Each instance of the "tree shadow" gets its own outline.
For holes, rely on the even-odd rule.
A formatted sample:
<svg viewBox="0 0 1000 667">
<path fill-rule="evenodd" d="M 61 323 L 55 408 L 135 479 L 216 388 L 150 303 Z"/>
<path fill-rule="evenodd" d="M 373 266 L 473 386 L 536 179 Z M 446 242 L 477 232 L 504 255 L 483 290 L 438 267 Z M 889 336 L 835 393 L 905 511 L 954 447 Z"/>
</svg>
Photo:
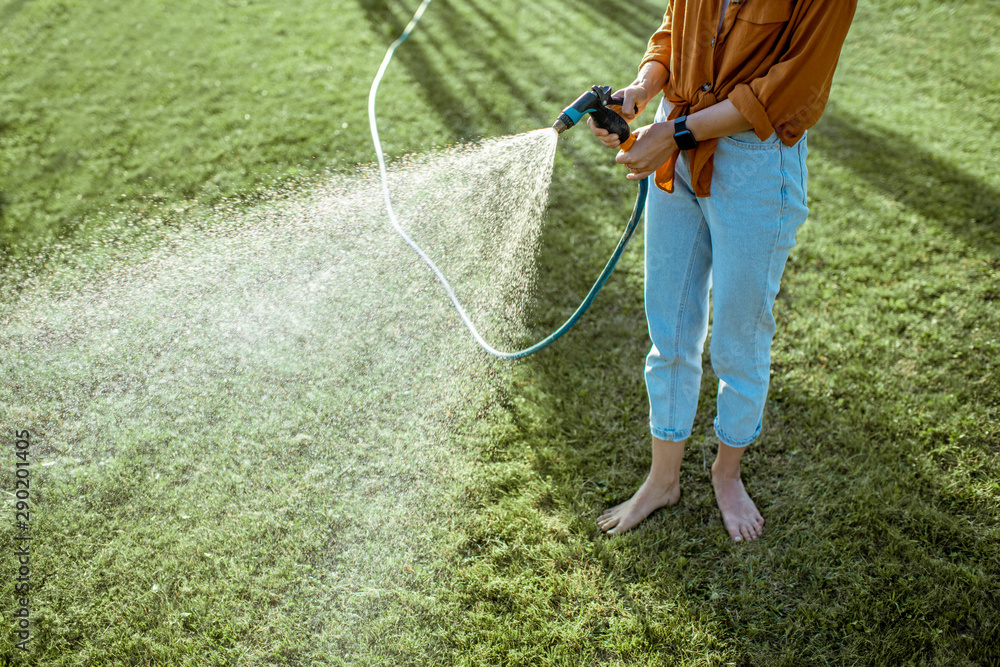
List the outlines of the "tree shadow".
<svg viewBox="0 0 1000 667">
<path fill-rule="evenodd" d="M 906 135 L 882 125 L 875 125 L 840 108 L 830 108 L 816 127 L 810 131 L 810 144 L 841 166 L 846 167 L 889 198 L 959 234 L 978 247 L 990 249 L 995 257 L 1000 257 L 1000 191 L 957 165 L 935 155 L 919 145 Z"/>
<path fill-rule="evenodd" d="M 682 473 L 684 488 L 680 505 L 660 510 L 634 532 L 616 539 L 602 536 L 593 522 L 603 509 L 625 500 L 638 488 L 649 465 L 648 405 L 642 378 L 643 359 L 648 347 L 642 300 L 642 234 L 638 232 L 618 269 L 578 326 L 552 347 L 527 360 L 519 372 L 539 404 L 526 412 L 515 402 L 508 406 L 521 433 L 530 433 L 536 479 L 551 479 L 554 497 L 537 511 L 558 513 L 577 535 L 591 536 L 592 555 L 600 561 L 610 587 L 625 597 L 630 587 L 659 586 L 665 599 L 683 599 L 692 611 L 720 621 L 723 634 L 746 663 L 787 660 L 791 652 L 809 652 L 832 659 L 890 664 L 915 658 L 947 664 L 989 659 L 999 631 L 990 618 L 1000 612 L 1000 600 L 989 584 L 998 579 L 995 511 L 957 486 L 953 475 L 933 473 L 915 422 L 886 420 L 868 394 L 818 395 L 796 380 L 781 380 L 780 361 L 776 361 L 763 436 L 745 458 L 744 471 L 748 488 L 769 521 L 763 541 L 735 546 L 724 532 L 712 492 L 710 468 L 717 444 L 711 432 L 717 384 L 706 352 L 699 410 Z M 832 113 L 814 141 L 827 156 L 858 174 L 887 196 L 979 245 L 996 243 L 1000 193 L 989 184 L 927 152 L 893 131 L 884 132 L 843 113 Z M 620 175 L 602 165 L 591 150 L 560 144 L 548 218 L 542 233 L 537 302 L 529 317 L 539 337 L 558 325 L 573 300 L 583 296 L 604 253 L 603 240 L 627 215 L 625 204 L 632 187 L 616 185 Z M 573 179 L 557 166 L 571 159 Z M 834 399 L 855 402 L 854 410 L 842 409 Z M 812 634 L 791 640 L 806 624 Z M 969 587 L 969 575 L 984 583 Z M 756 628 L 753 640 L 742 628 Z"/>
<path fill-rule="evenodd" d="M 576 5 L 586 10 L 598 23 L 606 25 L 608 30 L 614 30 L 622 34 L 607 33 L 602 48 L 615 49 L 616 37 L 629 36 L 639 39 L 644 46 L 649 38 L 660 26 L 666 3 L 638 3 L 621 0 L 584 0 Z"/>
<path fill-rule="evenodd" d="M 30 0 L 14 0 L 1 8 L 0 9 L 0 25 L 6 24 L 18 14 Z"/>
<path fill-rule="evenodd" d="M 508 400 L 501 406 L 538 451 L 532 463 L 537 479 L 551 478 L 558 497 L 546 511 L 577 515 L 572 531 L 588 537 L 610 585 L 626 598 L 632 585 L 654 586 L 723 622 L 720 631 L 755 661 L 780 660 L 787 645 L 850 661 L 878 655 L 903 662 L 917 657 L 947 663 L 962 649 L 966 657 L 987 657 L 986 640 L 997 635 L 990 617 L 1000 611 L 1000 602 L 989 589 L 968 587 L 969 573 L 983 573 L 981 581 L 997 581 L 995 519 L 982 505 L 968 500 L 947 478 L 924 475 L 905 422 L 887 431 L 881 420 L 855 422 L 824 398 L 789 383 L 767 409 L 764 438 L 744 460 L 748 486 L 770 521 L 764 541 L 735 547 L 724 533 L 712 495 L 710 471 L 715 388 L 707 356 L 696 433 L 684 465 L 687 486 L 679 506 L 659 511 L 632 535 L 611 539 L 601 536 L 593 521 L 605 506 L 625 500 L 640 483 L 650 461 L 642 364 L 648 346 L 642 303 L 642 234 L 637 234 L 617 270 L 582 321 L 557 344 L 524 362 L 518 375 L 531 381 L 540 406 L 534 411 Z M 810 135 L 811 145 L 892 199 L 980 245 L 994 244 L 1000 256 L 1000 193 L 993 186 L 925 150 L 904 135 L 832 107 Z M 633 186 L 595 151 L 560 138 L 549 213 L 541 235 L 535 308 L 527 315 L 537 338 L 549 334 L 576 307 L 615 245 L 611 229 L 624 222 Z M 456 140 L 489 132 L 521 130 L 496 109 L 470 110 L 453 90 L 476 87 L 467 75 L 435 66 L 439 35 L 466 35 L 469 29 L 454 9 L 467 0 L 438 0 L 446 5 L 438 17 L 446 28 L 425 33 L 400 63 L 437 104 L 433 105 Z M 552 114 L 480 40 L 469 39 L 467 57 L 476 64 L 462 70 L 487 69 L 490 81 L 523 102 L 527 114 L 544 119 Z M 647 19 L 622 0 L 607 5 L 585 0 L 582 9 L 614 24 L 644 39 L 650 32 Z M 376 32 L 401 32 L 411 11 L 383 0 L 359 0 Z M 909 637 L 928 637 L 943 630 L 951 644 L 892 642 L 901 625 L 925 628 Z M 502 28 L 475 3 L 472 9 L 501 34 Z M 801 633 L 804 627 L 812 634 L 791 644 L 787 633 Z M 538 422 L 537 409 L 546 413 L 547 423 Z M 755 640 L 742 630 L 754 627 Z"/>
<path fill-rule="evenodd" d="M 712 429 L 717 387 L 707 344 L 698 413 L 682 470 L 682 497 L 679 505 L 659 510 L 627 536 L 610 538 L 601 534 L 594 521 L 604 509 L 626 500 L 640 485 L 651 461 L 642 360 L 649 346 L 642 309 L 642 244 L 637 242 L 581 323 L 561 341 L 527 361 L 522 370 L 549 416 L 543 425 L 527 413 L 514 420 L 522 433 L 532 433 L 536 479 L 550 479 L 555 498 L 537 511 L 555 513 L 589 544 L 616 594 L 649 585 L 663 592 L 645 600 L 682 599 L 691 614 L 717 620 L 722 637 L 732 642 L 741 665 L 788 661 L 789 652 L 806 652 L 836 660 L 894 664 L 918 656 L 930 663 L 986 659 L 998 631 L 989 619 L 1000 610 L 1000 601 L 987 585 L 970 587 L 964 580 L 973 571 L 985 582 L 997 580 L 996 516 L 985 503 L 969 499 L 948 475 L 927 475 L 926 459 L 909 423 L 887 425 L 874 404 L 862 419 L 792 381 L 773 380 L 762 436 L 744 458 L 743 471 L 747 487 L 768 521 L 763 539 L 751 544 L 733 544 L 724 531 L 712 491 L 710 469 L 717 445 Z M 582 237 L 605 235 L 583 215 L 565 222 L 576 230 L 550 229 L 544 235 L 540 265 L 567 266 Z M 549 306 L 566 295 L 566 288 L 541 280 L 535 317 L 557 325 Z M 556 193 L 556 205 L 585 199 L 586 192 Z M 577 290 L 585 289 L 586 277 L 565 275 Z M 797 637 L 804 624 L 810 628 L 809 638 Z M 902 623 L 913 629 L 904 635 L 895 631 Z M 645 640 L 655 646 L 657 636 L 651 631 Z M 742 630 L 755 627 L 752 639 Z"/>
<path fill-rule="evenodd" d="M 490 105 L 479 105 L 474 90 L 484 82 L 473 77 L 474 73 L 486 73 L 489 84 L 506 90 L 500 96 L 493 90 L 489 97 L 515 100 L 530 117 L 543 118 L 553 114 L 541 104 L 528 85 L 520 82 L 509 70 L 511 64 L 489 50 L 488 45 L 502 39 L 514 44 L 516 38 L 475 1 L 469 0 L 457 4 L 449 0 L 437 0 L 438 6 L 435 13 L 435 28 L 423 31 L 419 40 L 407 41 L 405 57 L 396 59 L 434 102 L 432 107 L 443 122 L 453 140 L 458 141 L 490 134 L 523 131 L 523 112 L 515 118 Z M 435 54 L 443 49 L 443 36 L 468 34 L 470 26 L 462 20 L 462 13 L 459 9 L 468 9 L 488 24 L 495 34 L 463 42 L 463 57 L 466 61 L 461 68 L 450 68 L 445 73 L 437 63 L 442 58 Z M 412 8 L 390 3 L 386 0 L 358 0 L 376 34 L 390 33 L 395 36 L 401 34 L 412 14 Z"/>
</svg>

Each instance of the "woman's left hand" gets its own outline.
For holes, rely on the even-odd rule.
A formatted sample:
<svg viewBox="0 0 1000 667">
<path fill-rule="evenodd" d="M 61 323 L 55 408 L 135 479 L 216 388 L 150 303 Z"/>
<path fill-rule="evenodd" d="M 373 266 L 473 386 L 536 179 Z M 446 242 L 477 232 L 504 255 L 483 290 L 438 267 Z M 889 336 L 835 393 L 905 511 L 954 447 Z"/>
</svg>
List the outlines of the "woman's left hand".
<svg viewBox="0 0 1000 667">
<path fill-rule="evenodd" d="M 616 162 L 627 166 L 631 172 L 625 177 L 631 180 L 641 180 L 646 178 L 664 164 L 677 149 L 676 143 L 673 136 L 673 123 L 668 121 L 650 124 L 635 131 L 636 139 L 632 147 L 626 152 L 619 151 L 616 157 Z"/>
</svg>

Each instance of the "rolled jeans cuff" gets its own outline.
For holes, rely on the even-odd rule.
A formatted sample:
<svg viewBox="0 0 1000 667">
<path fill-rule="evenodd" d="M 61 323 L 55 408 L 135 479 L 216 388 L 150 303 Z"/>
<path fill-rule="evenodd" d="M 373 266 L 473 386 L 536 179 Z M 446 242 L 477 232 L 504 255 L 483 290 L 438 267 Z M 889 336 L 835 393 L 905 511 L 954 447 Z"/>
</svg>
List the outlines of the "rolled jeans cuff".
<svg viewBox="0 0 1000 667">
<path fill-rule="evenodd" d="M 652 436 L 658 439 L 671 442 L 679 442 L 687 439 L 690 435 L 691 429 L 677 430 L 668 430 L 655 427 L 651 423 L 650 428 Z"/>
<path fill-rule="evenodd" d="M 721 442 L 728 446 L 736 448 L 743 448 L 750 444 L 759 437 L 762 428 L 762 424 L 758 423 L 756 430 L 750 437 L 742 440 L 737 440 L 726 434 L 721 427 L 717 416 L 714 421 L 714 427 L 716 435 Z"/>
</svg>

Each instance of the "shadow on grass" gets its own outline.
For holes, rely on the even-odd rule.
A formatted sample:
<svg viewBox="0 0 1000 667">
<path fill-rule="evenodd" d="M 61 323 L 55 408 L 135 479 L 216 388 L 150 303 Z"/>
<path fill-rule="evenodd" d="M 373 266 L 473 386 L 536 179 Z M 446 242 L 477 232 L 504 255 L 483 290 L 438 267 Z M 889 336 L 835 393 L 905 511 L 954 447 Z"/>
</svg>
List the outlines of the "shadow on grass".
<svg viewBox="0 0 1000 667">
<path fill-rule="evenodd" d="M 556 345 L 525 362 L 517 373 L 533 390 L 500 403 L 517 429 L 507 440 L 484 445 L 501 461 L 529 451 L 535 479 L 546 481 L 549 500 L 534 509 L 560 517 L 589 552 L 567 567 L 582 568 L 595 562 L 606 589 L 642 614 L 676 600 L 709 622 L 740 663 L 794 662 L 805 654 L 818 663 L 898 664 L 912 661 L 951 664 L 994 660 L 1000 639 L 996 518 L 982 503 L 969 502 L 947 477 L 922 470 L 920 444 L 906 435 L 908 424 L 887 424 L 876 407 L 851 413 L 792 383 L 774 384 L 763 436 L 745 458 L 746 483 L 768 521 L 763 540 L 735 546 L 724 532 L 711 489 L 710 467 L 716 444 L 710 433 L 716 385 L 706 356 L 699 414 L 683 470 L 683 496 L 678 506 L 658 511 L 634 533 L 611 539 L 602 536 L 593 521 L 606 506 L 626 500 L 642 481 L 649 464 L 649 438 L 642 370 L 648 343 L 642 306 L 642 238 L 637 238 L 584 320 Z M 613 248 L 634 187 L 592 150 L 560 143 L 548 220 L 542 231 L 536 306 L 529 316 L 536 336 L 546 335 L 575 308 Z M 832 108 L 810 138 L 816 148 L 890 197 L 979 244 L 1000 242 L 997 226 L 1000 192 L 899 135 Z M 435 36 L 428 31 L 400 62 L 430 97 L 456 140 L 512 127 L 503 114 L 468 110 L 454 90 L 475 90 L 474 81 L 437 66 Z M 482 68 L 508 94 L 524 101 L 528 115 L 547 116 L 505 63 L 490 53 L 482 40 L 469 39 L 467 72 Z M 464 546 L 467 553 L 506 567 L 523 559 L 523 547 L 489 534 Z M 368 19 L 378 34 L 401 32 L 412 10 L 381 0 L 361 0 Z M 668 659 L 679 656 L 660 643 L 658 625 L 675 621 L 661 618 L 644 623 L 636 640 Z M 438 0 L 446 4 L 437 17 L 447 25 L 441 34 L 466 35 L 457 0 Z M 639 19 L 622 1 L 600 6 L 585 0 L 583 11 Z M 520 492 L 517 479 L 495 483 L 498 497 Z M 504 32 L 478 4 L 472 9 L 500 33 Z M 467 591 L 470 606 L 479 600 L 474 582 Z M 512 607 L 507 622 L 524 621 Z"/>
<path fill-rule="evenodd" d="M 908 424 L 888 424 L 875 405 L 859 412 L 833 406 L 828 397 L 810 395 L 795 383 L 774 382 L 765 420 L 765 432 L 745 457 L 743 477 L 768 522 L 763 539 L 743 546 L 731 543 L 721 524 L 711 488 L 710 468 L 717 445 L 711 429 L 717 383 L 707 353 L 698 415 L 682 473 L 682 499 L 677 506 L 660 510 L 626 537 L 603 537 L 593 522 L 604 508 L 626 500 L 640 485 L 649 466 L 649 439 L 641 364 L 648 346 L 642 313 L 640 248 L 629 248 L 631 276 L 614 275 L 580 326 L 554 347 L 531 359 L 522 371 L 543 398 L 533 409 L 544 417 L 523 416 L 521 430 L 529 434 L 537 479 L 549 479 L 555 501 L 536 510 L 555 514 L 591 545 L 612 590 L 651 615 L 672 600 L 682 600 L 691 612 L 713 620 L 740 664 L 762 664 L 808 654 L 819 663 L 901 664 L 915 659 L 941 665 L 996 659 L 1000 602 L 995 585 L 1000 577 L 996 516 L 985 503 L 970 501 L 948 476 L 928 474 L 920 443 L 907 433 Z M 580 215 L 546 231 L 540 265 L 558 264 L 579 251 L 573 233 L 600 235 L 599 225 Z M 549 319 L 543 305 L 557 299 L 557 286 L 540 282 L 538 319 Z M 556 194 L 555 207 L 586 197 L 586 192 Z M 656 624 L 646 627 L 648 645 L 657 646 Z M 585 288 L 585 279 L 567 272 L 577 291 Z M 681 657 L 668 646 L 662 647 L 664 659 Z M 651 591 L 643 600 L 634 595 L 636 589 Z"/>
<path fill-rule="evenodd" d="M 471 79 L 473 73 L 486 71 L 489 85 L 501 87 L 505 92 L 491 91 L 488 97 L 514 99 L 533 117 L 544 118 L 553 113 L 543 108 L 528 86 L 520 82 L 508 71 L 509 65 L 487 47 L 499 39 L 512 43 L 517 42 L 502 25 L 474 1 L 455 3 L 450 0 L 436 0 L 435 25 L 442 29 L 425 29 L 419 39 L 407 40 L 405 56 L 395 59 L 423 89 L 434 102 L 432 106 L 450 132 L 452 139 L 458 141 L 490 134 L 524 131 L 522 118 L 511 118 L 490 106 L 472 106 L 476 101 L 475 91 L 484 81 Z M 374 32 L 399 37 L 412 15 L 412 7 L 392 5 L 386 0 L 358 0 Z M 442 54 L 443 46 L 437 32 L 447 36 L 468 35 L 470 27 L 462 17 L 462 11 L 467 9 L 484 20 L 497 34 L 466 37 L 462 45 L 463 63 L 461 67 L 450 67 Z"/>
<path fill-rule="evenodd" d="M 604 508 L 626 500 L 642 482 L 649 465 L 648 409 L 642 377 L 643 359 L 648 347 L 642 305 L 642 246 L 639 234 L 614 275 L 580 324 L 557 344 L 525 362 L 518 372 L 526 388 L 505 406 L 518 429 L 509 451 L 530 451 L 535 480 L 547 480 L 550 498 L 533 507 L 567 525 L 580 540 L 588 542 L 604 576 L 606 593 L 653 617 L 675 600 L 718 628 L 717 638 L 741 664 L 795 663 L 793 656 L 812 655 L 817 663 L 900 664 L 913 660 L 937 664 L 988 663 L 998 657 L 1000 556 L 996 513 L 989 503 L 969 496 L 949 470 L 937 470 L 914 421 L 888 419 L 867 392 L 832 397 L 812 394 L 800 380 L 783 380 L 777 363 L 762 437 L 747 454 L 743 468 L 748 488 L 768 520 L 764 538 L 752 544 L 734 545 L 723 530 L 711 487 L 710 467 L 717 447 L 711 428 L 717 384 L 706 353 L 699 411 L 682 472 L 682 500 L 676 507 L 660 510 L 634 532 L 617 538 L 602 537 L 594 522 Z M 597 269 L 613 247 L 613 231 L 626 216 L 631 184 L 619 185 L 619 174 L 601 167 L 595 152 L 560 145 L 548 219 L 542 233 L 537 303 L 529 318 L 536 336 L 546 335 L 586 291 Z M 879 170 L 865 163 L 867 151 L 877 151 L 901 170 L 900 178 L 879 184 L 906 204 L 951 225 L 947 212 L 980 187 L 980 198 L 962 211 L 985 211 L 997 201 L 996 192 L 971 177 L 942 172 L 940 160 L 910 176 L 903 168 L 904 145 L 894 153 L 871 137 L 861 144 L 837 149 L 875 181 Z M 959 191 L 938 198 L 916 188 L 922 175 Z M 659 643 L 658 625 L 651 622 L 642 641 L 660 647 L 666 662 L 682 655 Z M 829 125 L 826 141 L 852 123 L 840 116 Z"/>
<path fill-rule="evenodd" d="M 917 659 L 941 665 L 996 660 L 1000 611 L 997 518 L 988 503 L 970 498 L 948 473 L 929 469 L 923 441 L 913 435 L 914 424 L 890 421 L 864 395 L 846 396 L 852 408 L 835 405 L 829 396 L 812 395 L 796 381 L 773 380 L 763 434 L 744 459 L 744 477 L 767 522 L 763 540 L 735 546 L 724 532 L 712 494 L 710 468 L 717 445 L 711 430 L 717 384 L 706 353 L 699 411 L 682 472 L 682 499 L 677 506 L 660 510 L 634 532 L 617 538 L 602 537 L 594 522 L 604 508 L 626 500 L 642 482 L 649 465 L 648 405 L 642 380 L 643 357 L 648 347 L 642 310 L 640 245 L 636 243 L 625 258 L 625 276 L 617 271 L 580 325 L 556 346 L 529 360 L 523 370 L 541 397 L 533 410 L 543 417 L 521 418 L 535 456 L 534 469 L 538 479 L 550 479 L 555 501 L 537 510 L 560 515 L 582 539 L 589 534 L 595 555 L 616 592 L 627 599 L 637 587 L 656 592 L 634 604 L 652 613 L 658 603 L 678 599 L 717 623 L 741 664 L 759 664 L 809 654 L 819 662 L 894 664 Z M 566 258 L 580 255 L 579 238 L 600 238 L 605 221 L 578 209 L 602 207 L 581 181 L 552 194 L 556 224 L 545 226 L 539 266 L 570 266 Z M 937 163 L 881 185 L 924 212 L 944 211 L 961 200 L 945 195 L 944 203 L 914 186 L 942 165 Z M 868 151 L 878 151 L 902 170 L 906 145 L 890 151 L 872 137 L 838 149 L 875 180 L 879 169 L 864 162 Z M 541 280 L 534 321 L 557 322 L 546 306 L 560 298 L 558 282 Z M 959 189 L 958 199 L 983 185 L 970 177 L 936 174 L 938 181 Z M 586 277 L 574 268 L 560 275 L 578 291 L 586 290 Z M 983 186 L 978 206 L 963 209 L 979 211 L 996 203 L 996 194 Z M 842 115 L 831 122 L 827 138 L 851 126 Z M 595 263 L 604 250 L 595 243 L 588 263 Z M 605 181 L 610 177 L 586 169 L 588 177 Z M 646 641 L 657 644 L 652 625 Z M 679 657 L 664 646 L 664 656 Z"/>
<path fill-rule="evenodd" d="M 851 170 L 887 197 L 904 205 L 964 237 L 976 247 L 991 249 L 994 257 L 1000 257 L 1000 191 L 957 166 L 931 153 L 903 134 L 883 126 L 874 125 L 841 109 L 831 108 L 816 127 L 810 131 L 810 145 L 823 153 L 825 157 Z"/>
<path fill-rule="evenodd" d="M 30 0 L 15 0 L 0 8 L 0 25 L 6 24 L 16 16 Z"/>
<path fill-rule="evenodd" d="M 597 48 L 616 49 L 616 36 L 610 31 L 615 30 L 623 32 L 636 38 L 644 45 L 650 37 L 660 27 L 666 3 L 638 3 L 622 0 L 585 0 L 575 5 L 587 11 L 594 20 L 607 26 L 606 41 Z"/>
</svg>

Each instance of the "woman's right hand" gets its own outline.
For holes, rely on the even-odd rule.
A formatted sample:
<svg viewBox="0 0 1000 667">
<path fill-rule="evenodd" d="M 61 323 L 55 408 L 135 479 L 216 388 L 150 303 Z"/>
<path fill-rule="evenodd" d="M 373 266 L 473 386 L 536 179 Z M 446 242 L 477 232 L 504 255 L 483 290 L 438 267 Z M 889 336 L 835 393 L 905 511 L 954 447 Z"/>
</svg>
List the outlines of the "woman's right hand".
<svg viewBox="0 0 1000 667">
<path fill-rule="evenodd" d="M 643 112 L 648 102 L 648 92 L 644 86 L 636 84 L 632 84 L 627 87 L 613 94 L 612 97 L 622 97 L 623 101 L 620 113 L 628 122 L 632 121 Z"/>
<path fill-rule="evenodd" d="M 620 110 L 616 109 L 626 121 L 631 122 L 644 110 L 648 102 L 648 94 L 644 86 L 633 84 L 614 93 L 611 97 L 623 97 L 623 102 Z M 598 127 L 594 122 L 592 116 L 588 116 L 587 122 L 591 131 L 606 147 L 613 148 L 619 147 L 621 142 L 618 136 Z"/>
</svg>

